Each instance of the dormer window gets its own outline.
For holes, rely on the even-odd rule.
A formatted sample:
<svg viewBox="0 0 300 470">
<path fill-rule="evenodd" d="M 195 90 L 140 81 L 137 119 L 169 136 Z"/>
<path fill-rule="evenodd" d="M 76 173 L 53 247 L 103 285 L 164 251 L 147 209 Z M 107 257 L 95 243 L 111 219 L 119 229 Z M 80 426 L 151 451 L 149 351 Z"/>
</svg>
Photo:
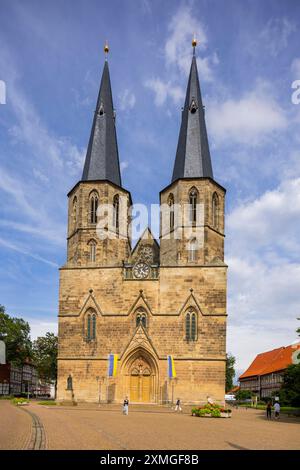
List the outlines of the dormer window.
<svg viewBox="0 0 300 470">
<path fill-rule="evenodd" d="M 101 117 L 104 113 L 104 108 L 102 102 L 99 109 L 99 113 Z"/>
<path fill-rule="evenodd" d="M 195 100 L 193 98 L 192 101 L 190 105 L 190 112 L 193 114 L 197 111 L 198 107 Z"/>
</svg>

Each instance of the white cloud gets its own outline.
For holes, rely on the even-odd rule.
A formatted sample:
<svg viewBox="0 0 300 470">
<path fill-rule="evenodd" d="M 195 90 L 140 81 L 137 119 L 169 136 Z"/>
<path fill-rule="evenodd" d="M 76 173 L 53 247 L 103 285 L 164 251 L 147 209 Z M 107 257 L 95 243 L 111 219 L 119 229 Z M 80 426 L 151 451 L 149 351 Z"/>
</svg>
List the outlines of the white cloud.
<svg viewBox="0 0 300 470">
<path fill-rule="evenodd" d="M 254 35 L 251 30 L 251 37 L 249 37 L 245 46 L 249 53 L 253 56 L 261 55 L 263 51 L 273 58 L 275 58 L 289 46 L 290 36 L 297 31 L 297 24 L 286 17 L 273 18 L 275 17 L 269 19 L 261 30 Z"/>
<path fill-rule="evenodd" d="M 57 267 L 55 263 L 35 253 L 38 239 L 42 242 L 39 246 L 42 250 L 52 250 L 50 243 L 56 245 L 63 245 L 65 237 L 65 219 L 63 225 L 60 217 L 65 214 L 64 207 L 64 199 L 65 193 L 75 175 L 77 175 L 82 168 L 85 151 L 79 148 L 63 136 L 58 136 L 51 132 L 41 118 L 39 113 L 30 99 L 23 91 L 16 66 L 13 62 L 13 55 L 3 44 L 0 57 L 0 67 L 4 72 L 9 85 L 9 100 L 7 107 L 13 118 L 14 126 L 8 128 L 14 146 L 14 154 L 13 165 L 8 168 L 0 167 L 0 187 L 3 217 L 1 221 L 1 228 L 7 229 L 7 235 L 2 238 L 1 243 L 2 247 L 22 253 L 35 259 Z M 28 235 L 26 240 L 27 246 L 14 241 L 17 231 L 34 236 L 34 243 Z M 46 239 L 47 244 L 43 243 Z"/>
<path fill-rule="evenodd" d="M 47 183 L 49 182 L 49 178 L 41 171 L 34 167 L 32 171 L 34 176 L 43 183 Z"/>
<path fill-rule="evenodd" d="M 85 150 L 79 149 L 66 138 L 63 136 L 58 136 L 54 134 L 48 129 L 34 105 L 23 91 L 21 86 L 17 69 L 13 61 L 12 55 L 10 50 L 2 43 L 0 59 L 0 69 L 5 73 L 6 79 L 9 84 L 9 100 L 8 104 L 9 108 L 14 114 L 16 124 L 8 129 L 12 139 L 28 146 L 33 154 L 32 161 L 35 157 L 40 164 L 44 162 L 44 167 L 48 170 L 51 165 L 53 172 L 57 172 L 66 165 L 74 175 L 81 166 Z"/>
<path fill-rule="evenodd" d="M 208 108 L 207 113 L 208 125 L 211 132 L 217 143 L 225 141 L 253 144 L 259 143 L 263 137 L 275 131 L 283 129 L 287 126 L 287 121 L 285 113 L 270 92 L 270 88 L 269 84 L 260 82 L 253 91 L 247 93 L 239 99 L 234 98 L 230 98 L 221 103 L 212 102 Z"/>
<path fill-rule="evenodd" d="M 148 14 L 148 15 L 152 14 L 152 10 L 150 1 L 148 0 L 141 0 L 141 7 L 143 14 Z"/>
<path fill-rule="evenodd" d="M 35 224 L 35 225 L 18 222 L 15 222 L 10 220 L 0 219 L 0 227 L 7 228 L 11 230 L 25 233 L 30 234 L 38 238 L 52 242 L 56 245 L 60 245 L 61 247 L 65 247 L 66 224 L 57 224 L 53 227 L 45 225 L 47 224 L 41 225 Z"/>
<path fill-rule="evenodd" d="M 190 66 L 191 47 L 192 35 L 195 34 L 198 42 L 198 48 L 201 50 L 205 49 L 207 44 L 207 39 L 206 34 L 199 20 L 193 15 L 190 7 L 186 6 L 181 6 L 173 16 L 168 26 L 169 35 L 165 45 L 165 55 L 167 64 L 175 65 L 184 73 L 188 74 Z"/>
<path fill-rule="evenodd" d="M 291 66 L 291 71 L 293 75 L 293 79 L 300 79 L 300 58 L 295 58 L 292 63 Z"/>
<path fill-rule="evenodd" d="M 179 104 L 184 98 L 184 92 L 180 86 L 174 85 L 171 81 L 165 82 L 158 78 L 153 78 L 145 81 L 145 86 L 153 91 L 155 95 L 154 101 L 156 106 L 162 106 L 166 101 L 169 96 L 172 99 L 174 103 Z"/>
<path fill-rule="evenodd" d="M 237 358 L 236 369 L 239 375 L 247 369 L 257 354 L 271 350 L 282 346 L 286 346 L 293 343 L 296 334 L 293 334 L 293 329 L 296 325 L 288 325 L 281 323 L 281 325 L 273 325 L 271 321 L 267 327 L 265 325 L 261 329 L 259 322 L 247 325 L 232 325 L 229 318 L 227 334 L 228 351 L 232 353 Z"/>
<path fill-rule="evenodd" d="M 252 202 L 240 205 L 231 212 L 227 218 L 227 227 L 237 240 L 235 240 L 235 246 L 239 247 L 242 252 L 246 246 L 258 248 L 269 246 L 270 247 L 278 246 L 288 254 L 292 255 L 296 252 L 300 253 L 300 241 L 298 231 L 300 224 L 300 178 L 283 181 L 275 190 L 265 192 L 262 196 Z"/>
<path fill-rule="evenodd" d="M 245 369 L 257 354 L 274 348 L 290 344 L 297 338 L 296 329 L 299 325 L 298 321 L 300 306 L 300 293 L 299 289 L 300 281 L 300 264 L 281 262 L 275 266 L 268 266 L 267 262 L 263 257 L 260 259 L 252 253 L 251 260 L 239 253 L 240 257 L 232 257 L 227 259 L 229 267 L 228 290 L 228 326 L 227 347 L 237 358 L 237 369 Z"/>
<path fill-rule="evenodd" d="M 129 162 L 127 161 L 122 161 L 120 164 L 120 170 L 122 174 L 125 170 L 126 169 L 128 168 L 129 164 Z"/>
<path fill-rule="evenodd" d="M 168 36 L 164 46 L 165 69 L 160 77 L 154 77 L 145 81 L 144 86 L 154 92 L 156 106 L 160 107 L 169 100 L 176 105 L 183 102 L 184 96 L 184 91 L 179 84 L 179 80 L 183 75 L 187 76 L 191 67 L 192 47 L 191 43 L 194 33 L 198 41 L 197 52 L 197 60 L 200 78 L 207 81 L 214 80 L 213 69 L 219 62 L 216 52 L 205 56 L 202 55 L 207 47 L 207 38 L 206 33 L 201 23 L 192 11 L 191 7 L 185 5 L 180 7 L 172 17 L 168 25 Z M 168 115 L 169 111 L 166 107 L 166 112 Z"/>
<path fill-rule="evenodd" d="M 44 336 L 48 332 L 52 333 L 57 334 L 58 330 L 58 326 L 57 322 L 52 322 L 40 321 L 36 319 L 26 318 L 26 320 L 29 323 L 31 332 L 30 333 L 31 339 L 34 340 L 38 338 L 36 337 Z"/>
<path fill-rule="evenodd" d="M 254 201 L 242 203 L 227 216 L 227 252 L 232 254 L 226 260 L 229 266 L 228 291 L 228 310 L 229 318 L 228 341 L 228 349 L 238 357 L 237 368 L 244 369 L 256 354 L 273 348 L 290 344 L 296 337 L 297 318 L 300 314 L 300 261 L 299 257 L 300 249 L 299 233 L 300 227 L 300 178 L 283 181 L 278 187 L 271 191 L 267 191 Z"/>
<path fill-rule="evenodd" d="M 28 256 L 38 261 L 42 262 L 51 266 L 57 268 L 59 267 L 57 263 L 55 263 L 36 254 L 32 253 L 25 248 L 18 246 L 10 241 L 0 238 L 0 245 L 4 247 L 12 250 L 22 254 L 26 256 Z"/>
<path fill-rule="evenodd" d="M 11 197 L 12 197 L 17 206 L 16 209 L 20 210 L 28 216 L 34 218 L 38 216 L 38 212 L 35 207 L 32 206 L 29 201 L 29 196 L 23 184 L 17 178 L 10 175 L 4 169 L 0 167 L 0 190 L 5 192 Z"/>
<path fill-rule="evenodd" d="M 297 30 L 296 24 L 285 17 L 281 18 L 271 18 L 258 36 L 258 40 L 259 42 L 263 41 L 264 45 L 271 55 L 271 56 L 275 57 L 283 50 L 288 47 L 290 35 Z"/>
<path fill-rule="evenodd" d="M 119 96 L 120 108 L 122 111 L 129 110 L 130 110 L 135 106 L 136 100 L 135 94 L 128 89 L 125 89 Z"/>
</svg>

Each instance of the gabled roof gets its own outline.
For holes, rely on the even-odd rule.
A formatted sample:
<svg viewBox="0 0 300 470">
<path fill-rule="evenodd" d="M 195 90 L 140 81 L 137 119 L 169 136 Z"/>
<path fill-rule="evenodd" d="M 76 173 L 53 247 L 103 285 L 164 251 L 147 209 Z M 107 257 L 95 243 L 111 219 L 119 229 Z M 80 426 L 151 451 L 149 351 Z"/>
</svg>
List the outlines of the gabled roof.
<svg viewBox="0 0 300 470">
<path fill-rule="evenodd" d="M 259 376 L 286 369 L 289 365 L 293 364 L 292 355 L 296 350 L 300 349 L 300 344 L 296 344 L 285 347 L 281 347 L 264 353 L 258 354 L 247 370 L 238 378 L 241 379 L 249 377 Z"/>
<path fill-rule="evenodd" d="M 82 178 L 83 181 L 98 180 L 107 180 L 121 187 L 121 178 L 119 161 L 114 112 L 108 62 L 105 61 L 98 98 L 91 131 L 84 167 Z"/>
<path fill-rule="evenodd" d="M 174 167 L 173 171 L 172 182 L 182 178 L 189 178 L 208 177 L 213 179 L 213 174 L 207 134 L 199 80 L 195 54 L 192 61 L 188 83 L 185 102 L 182 114 L 182 119 Z"/>
<path fill-rule="evenodd" d="M 142 234 L 135 245 L 130 255 L 129 262 L 134 262 L 138 260 L 141 254 L 141 251 L 145 245 L 147 247 L 151 246 L 152 248 L 152 262 L 150 259 L 146 260 L 152 264 L 158 264 L 159 262 L 159 253 L 160 247 L 157 241 L 154 237 L 149 227 L 147 227 Z M 144 257 L 142 254 L 142 258 Z"/>
<path fill-rule="evenodd" d="M 158 249 L 160 248 L 159 245 L 159 244 L 155 238 L 154 237 L 149 227 L 146 227 L 139 239 L 137 241 L 132 251 L 132 255 L 134 253 L 140 244 L 144 241 L 156 244 Z"/>
</svg>

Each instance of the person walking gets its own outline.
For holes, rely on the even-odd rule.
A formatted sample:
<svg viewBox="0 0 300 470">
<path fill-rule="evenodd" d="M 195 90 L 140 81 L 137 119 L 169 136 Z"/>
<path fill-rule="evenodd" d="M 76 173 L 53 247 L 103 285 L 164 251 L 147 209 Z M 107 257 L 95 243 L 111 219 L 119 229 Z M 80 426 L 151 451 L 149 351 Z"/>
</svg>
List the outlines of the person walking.
<svg viewBox="0 0 300 470">
<path fill-rule="evenodd" d="M 280 406 L 279 402 L 275 402 L 274 406 L 275 418 L 275 419 L 279 419 L 280 413 Z"/>
<path fill-rule="evenodd" d="M 180 411 L 181 413 L 182 409 L 180 405 L 180 399 L 178 398 L 176 402 L 175 411 L 175 412 Z"/>
<path fill-rule="evenodd" d="M 272 405 L 270 400 L 267 404 L 266 409 L 267 419 L 270 419 L 271 420 L 272 409 Z"/>
<path fill-rule="evenodd" d="M 123 403 L 123 413 L 124 415 L 128 415 L 129 407 L 129 401 L 127 396 L 126 396 Z"/>
</svg>

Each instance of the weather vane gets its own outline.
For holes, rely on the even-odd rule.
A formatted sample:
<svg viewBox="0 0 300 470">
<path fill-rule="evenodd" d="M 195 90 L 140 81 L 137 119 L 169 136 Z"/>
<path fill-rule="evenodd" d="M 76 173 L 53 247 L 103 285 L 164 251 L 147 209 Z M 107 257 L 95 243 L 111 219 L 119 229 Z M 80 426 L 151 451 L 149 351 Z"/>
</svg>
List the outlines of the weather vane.
<svg viewBox="0 0 300 470">
<path fill-rule="evenodd" d="M 104 47 L 105 57 L 107 61 L 107 57 L 109 50 L 108 41 L 106 40 Z"/>
<path fill-rule="evenodd" d="M 195 55 L 195 49 L 197 45 L 197 41 L 194 33 L 192 41 L 193 52 L 193 55 Z"/>
</svg>

